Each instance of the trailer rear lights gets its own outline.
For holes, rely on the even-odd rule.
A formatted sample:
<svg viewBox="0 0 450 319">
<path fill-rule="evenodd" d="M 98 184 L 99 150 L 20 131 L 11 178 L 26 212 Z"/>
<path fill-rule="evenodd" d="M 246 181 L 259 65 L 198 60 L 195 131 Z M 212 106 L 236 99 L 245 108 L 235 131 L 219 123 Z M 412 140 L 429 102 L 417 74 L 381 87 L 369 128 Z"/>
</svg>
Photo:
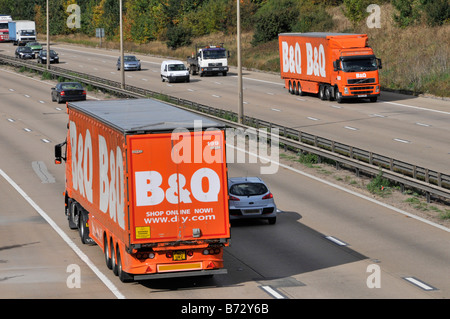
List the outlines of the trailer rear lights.
<svg viewBox="0 0 450 319">
<path fill-rule="evenodd" d="M 215 266 L 213 262 L 212 261 L 208 263 L 206 267 L 207 269 L 211 269 L 215 268 Z"/>
<path fill-rule="evenodd" d="M 152 252 L 150 253 L 138 253 L 136 254 L 136 258 L 142 260 L 149 259 L 153 259 L 155 258 L 155 254 Z"/>
<path fill-rule="evenodd" d="M 218 248 L 211 248 L 207 249 L 204 249 L 203 254 L 206 255 L 210 255 L 219 254 L 221 250 Z"/>
<path fill-rule="evenodd" d="M 195 253 L 191 250 L 188 250 L 187 252 L 187 256 L 192 257 L 194 254 Z"/>
<path fill-rule="evenodd" d="M 171 259 L 172 259 L 173 255 L 174 254 L 170 251 L 166 252 L 166 258 Z"/>
</svg>

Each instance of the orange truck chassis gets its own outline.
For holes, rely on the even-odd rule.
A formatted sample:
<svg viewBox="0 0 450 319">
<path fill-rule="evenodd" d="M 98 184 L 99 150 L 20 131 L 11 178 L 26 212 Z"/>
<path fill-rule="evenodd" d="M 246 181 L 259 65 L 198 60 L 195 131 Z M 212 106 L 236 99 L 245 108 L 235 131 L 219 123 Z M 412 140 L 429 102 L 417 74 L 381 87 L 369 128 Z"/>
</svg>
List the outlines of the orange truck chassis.
<svg viewBox="0 0 450 319">
<path fill-rule="evenodd" d="M 168 104 L 149 99 L 69 102 L 67 106 L 69 121 L 66 141 L 55 146 L 55 163 L 61 163 L 64 159 L 66 170 L 65 208 L 70 228 L 78 230 L 83 244 L 96 244 L 102 248 L 107 266 L 124 281 L 172 277 L 223 274 L 223 248 L 228 245 L 230 234 L 224 128 L 223 124 Z"/>
</svg>

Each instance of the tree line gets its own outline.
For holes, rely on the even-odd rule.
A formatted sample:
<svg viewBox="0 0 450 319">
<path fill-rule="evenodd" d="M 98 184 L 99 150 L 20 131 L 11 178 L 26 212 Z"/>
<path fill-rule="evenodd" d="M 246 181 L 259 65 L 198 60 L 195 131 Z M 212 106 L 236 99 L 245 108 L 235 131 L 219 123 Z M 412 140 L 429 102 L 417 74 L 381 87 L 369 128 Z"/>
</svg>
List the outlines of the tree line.
<svg viewBox="0 0 450 319">
<path fill-rule="evenodd" d="M 396 10 L 394 18 L 398 25 L 403 27 L 419 23 L 425 23 L 432 26 L 450 23 L 450 9 L 448 0 L 300 0 L 240 0 L 241 24 L 242 31 L 254 31 L 253 44 L 255 45 L 275 39 L 279 32 L 330 31 L 333 27 L 332 17 L 327 13 L 327 7 L 341 5 L 345 14 L 352 22 L 357 23 L 365 18 L 368 14 L 365 10 L 370 3 L 381 4 L 391 2 Z M 155 40 L 166 41 L 168 46 L 173 48 L 190 44 L 192 38 L 214 33 L 219 31 L 230 34 L 236 32 L 236 0 L 123 0 L 123 27 L 125 40 L 137 43 L 147 43 Z M 119 39 L 119 0 L 49 0 L 50 35 L 65 35 L 77 33 L 94 36 L 96 28 L 104 28 L 107 40 Z M 0 5 L 0 14 L 9 14 L 16 20 L 36 20 L 37 33 L 46 33 L 46 0 L 1 0 Z M 72 3 L 80 7 L 80 28 L 68 28 L 67 20 L 74 12 L 67 10 Z"/>
</svg>

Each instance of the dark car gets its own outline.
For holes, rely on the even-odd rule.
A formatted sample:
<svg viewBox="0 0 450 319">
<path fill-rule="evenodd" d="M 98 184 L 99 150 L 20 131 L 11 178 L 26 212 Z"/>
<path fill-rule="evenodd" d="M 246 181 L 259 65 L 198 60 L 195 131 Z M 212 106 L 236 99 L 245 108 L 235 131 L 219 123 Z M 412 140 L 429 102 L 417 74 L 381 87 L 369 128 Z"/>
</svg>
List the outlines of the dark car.
<svg viewBox="0 0 450 319">
<path fill-rule="evenodd" d="M 51 89 L 51 97 L 53 102 L 58 101 L 56 102 L 60 103 L 67 101 L 79 101 L 86 100 L 86 91 L 80 83 L 76 82 L 60 82 L 55 87 Z"/>
<path fill-rule="evenodd" d="M 15 52 L 15 56 L 16 58 L 25 59 L 33 59 L 35 58 L 35 54 L 34 53 L 30 47 L 22 46 L 21 46 L 17 48 Z"/>
<path fill-rule="evenodd" d="M 124 57 L 124 69 L 125 71 L 130 70 L 141 70 L 141 65 L 140 60 L 138 60 L 135 56 L 131 55 L 127 55 L 125 56 Z M 117 66 L 117 70 L 120 70 L 121 64 L 121 60 L 119 56 L 116 66 Z"/>
<path fill-rule="evenodd" d="M 232 177 L 228 179 L 229 206 L 230 220 L 245 219 L 251 219 L 255 218 L 260 219 L 267 219 L 270 224 L 276 224 L 277 208 L 272 195 L 267 186 L 259 177 Z"/>
<path fill-rule="evenodd" d="M 37 54 L 38 63 L 46 64 L 47 62 L 47 50 L 40 50 L 38 56 Z M 50 50 L 50 63 L 59 63 L 59 57 L 57 53 L 53 50 Z"/>
</svg>

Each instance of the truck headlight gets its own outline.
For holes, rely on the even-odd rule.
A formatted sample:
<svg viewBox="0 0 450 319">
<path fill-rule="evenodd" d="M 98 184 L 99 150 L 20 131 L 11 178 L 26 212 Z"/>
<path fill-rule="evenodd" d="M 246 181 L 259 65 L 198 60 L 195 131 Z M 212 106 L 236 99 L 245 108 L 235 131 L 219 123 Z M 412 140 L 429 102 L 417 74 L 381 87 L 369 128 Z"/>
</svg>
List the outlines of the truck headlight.
<svg viewBox="0 0 450 319">
<path fill-rule="evenodd" d="M 349 94 L 349 91 L 347 87 L 344 87 L 344 94 Z"/>
</svg>

